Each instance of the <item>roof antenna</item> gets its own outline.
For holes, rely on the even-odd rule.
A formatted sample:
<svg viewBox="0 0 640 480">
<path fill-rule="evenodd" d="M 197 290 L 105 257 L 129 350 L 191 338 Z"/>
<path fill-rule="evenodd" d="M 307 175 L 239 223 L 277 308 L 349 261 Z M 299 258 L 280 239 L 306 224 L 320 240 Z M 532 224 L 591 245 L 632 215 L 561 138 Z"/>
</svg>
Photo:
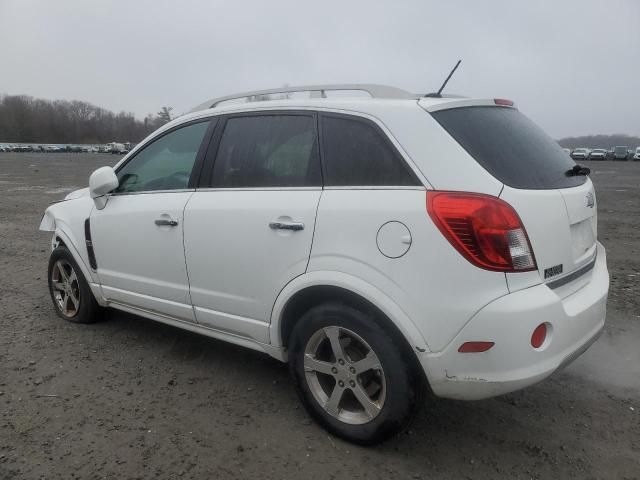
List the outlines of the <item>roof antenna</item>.
<svg viewBox="0 0 640 480">
<path fill-rule="evenodd" d="M 425 97 L 440 98 L 443 96 L 441 94 L 447 84 L 452 76 L 459 66 L 462 60 L 458 60 L 458 61 L 447 77 L 437 93 L 430 93 L 425 95 Z"/>
</svg>

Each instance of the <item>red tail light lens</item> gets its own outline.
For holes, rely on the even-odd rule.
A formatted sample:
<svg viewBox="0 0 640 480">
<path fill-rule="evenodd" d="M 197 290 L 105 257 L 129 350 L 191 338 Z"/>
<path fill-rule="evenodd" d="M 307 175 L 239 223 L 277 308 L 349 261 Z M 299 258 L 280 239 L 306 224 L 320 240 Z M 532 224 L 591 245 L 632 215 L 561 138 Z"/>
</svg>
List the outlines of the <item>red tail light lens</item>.
<svg viewBox="0 0 640 480">
<path fill-rule="evenodd" d="M 494 271 L 511 272 L 531 271 L 536 269 L 536 264 L 532 249 L 524 227 L 518 215 L 510 205 L 497 197 L 481 194 L 462 192 L 427 191 L 427 211 L 438 228 L 452 245 L 471 263 L 481 268 Z"/>
</svg>

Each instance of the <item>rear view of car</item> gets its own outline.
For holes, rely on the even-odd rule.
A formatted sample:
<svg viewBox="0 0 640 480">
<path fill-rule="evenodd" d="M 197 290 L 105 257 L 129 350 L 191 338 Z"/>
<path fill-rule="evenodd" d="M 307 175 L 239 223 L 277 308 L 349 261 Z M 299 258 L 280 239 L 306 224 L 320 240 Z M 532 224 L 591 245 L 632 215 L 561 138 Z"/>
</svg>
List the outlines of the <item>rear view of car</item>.
<svg viewBox="0 0 640 480">
<path fill-rule="evenodd" d="M 613 151 L 613 159 L 615 160 L 622 161 L 627 160 L 628 156 L 628 150 L 626 146 L 616 146 Z"/>
<path fill-rule="evenodd" d="M 433 117 L 479 165 L 504 185 L 498 198 L 470 192 L 429 192 L 428 207 L 430 216 L 449 243 L 474 267 L 495 272 L 504 272 L 509 293 L 479 308 L 444 351 L 425 363 L 432 387 L 437 394 L 458 398 L 481 398 L 509 391 L 540 380 L 576 357 L 596 339 L 603 327 L 609 282 L 604 249 L 597 241 L 597 213 L 595 192 L 585 170 L 577 167 L 555 142 L 516 109 L 506 106 L 471 106 L 432 111 Z"/>
<path fill-rule="evenodd" d="M 603 149 L 593 149 L 589 155 L 589 160 L 606 160 L 607 156 L 607 150 Z"/>
<path fill-rule="evenodd" d="M 590 151 L 589 149 L 585 148 L 575 148 L 571 154 L 571 158 L 575 160 L 585 160 L 589 157 Z"/>
</svg>

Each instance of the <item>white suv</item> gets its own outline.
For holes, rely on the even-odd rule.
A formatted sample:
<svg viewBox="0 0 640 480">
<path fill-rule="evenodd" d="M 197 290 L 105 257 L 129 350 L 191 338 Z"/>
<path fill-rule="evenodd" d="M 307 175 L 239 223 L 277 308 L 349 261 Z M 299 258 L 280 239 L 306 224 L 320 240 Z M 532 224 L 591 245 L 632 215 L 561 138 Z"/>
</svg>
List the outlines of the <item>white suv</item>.
<svg viewBox="0 0 640 480">
<path fill-rule="evenodd" d="M 488 100 L 416 95 L 390 87 L 370 85 L 342 85 L 255 92 L 209 101 L 199 110 L 170 122 L 144 140 L 115 166 L 98 169 L 90 178 L 88 187 L 47 208 L 40 229 L 54 232 L 48 274 L 50 292 L 59 316 L 75 322 L 96 321 L 101 307 L 111 307 L 267 353 L 280 361 L 287 361 L 300 398 L 312 416 L 333 433 L 361 444 L 375 443 L 398 431 L 421 403 L 427 386 L 438 396 L 469 400 L 486 398 L 519 389 L 542 380 L 586 350 L 603 329 L 609 281 L 604 248 L 597 241 L 596 199 L 588 170 L 575 164 L 560 147 L 505 99 Z M 269 100 L 269 95 L 309 90 L 311 97 Z M 334 90 L 366 91 L 371 98 L 326 95 Z"/>
</svg>

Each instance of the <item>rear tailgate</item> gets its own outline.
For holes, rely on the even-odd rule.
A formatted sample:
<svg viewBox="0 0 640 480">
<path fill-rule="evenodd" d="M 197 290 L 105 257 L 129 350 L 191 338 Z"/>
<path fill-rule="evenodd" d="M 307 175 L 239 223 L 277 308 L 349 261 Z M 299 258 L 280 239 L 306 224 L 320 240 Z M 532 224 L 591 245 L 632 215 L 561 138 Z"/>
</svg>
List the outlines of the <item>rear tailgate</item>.
<svg viewBox="0 0 640 480">
<path fill-rule="evenodd" d="M 591 181 L 584 175 L 573 175 L 566 173 L 576 165 L 556 142 L 545 134 L 540 128 L 513 107 L 488 105 L 485 100 L 482 104 L 440 109 L 430 112 L 444 129 L 489 173 L 505 184 L 500 197 L 513 206 L 520 217 L 529 237 L 538 268 L 537 272 L 507 273 L 507 281 L 512 292 L 544 281 L 562 297 L 568 295 L 589 281 L 588 266 L 594 259 L 597 237 L 595 195 Z"/>
<path fill-rule="evenodd" d="M 589 197 L 595 199 L 591 180 L 582 185 L 566 189 L 540 190 L 518 190 L 506 186 L 500 196 L 515 208 L 522 220 L 532 245 L 538 268 L 538 272 L 524 273 L 508 273 L 507 280 L 511 291 L 522 289 L 544 281 L 563 298 L 585 285 L 589 279 L 589 271 L 595 261 L 597 230 L 596 208 L 587 206 Z"/>
</svg>

